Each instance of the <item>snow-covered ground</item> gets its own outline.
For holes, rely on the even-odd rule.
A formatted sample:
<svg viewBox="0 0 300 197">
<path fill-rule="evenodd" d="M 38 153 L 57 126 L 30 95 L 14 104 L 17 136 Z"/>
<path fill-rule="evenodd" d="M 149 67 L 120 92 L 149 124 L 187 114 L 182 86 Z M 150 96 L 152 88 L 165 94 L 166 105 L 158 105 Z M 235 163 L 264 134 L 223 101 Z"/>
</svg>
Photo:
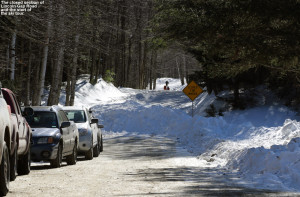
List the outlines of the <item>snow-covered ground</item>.
<svg viewBox="0 0 300 197">
<path fill-rule="evenodd" d="M 104 134 L 107 139 L 116 136 L 131 135 L 136 134 L 165 136 L 177 140 L 180 149 L 185 149 L 186 157 L 181 155 L 174 161 L 188 165 L 197 165 L 203 167 L 210 167 L 222 171 L 227 170 L 237 172 L 244 181 L 238 183 L 249 187 L 279 190 L 300 191 L 300 123 L 295 113 L 279 103 L 271 93 L 267 93 L 267 97 L 258 97 L 260 105 L 244 111 L 233 111 L 225 112 L 224 116 L 206 117 L 205 109 L 213 102 L 216 106 L 224 104 L 213 95 L 209 95 L 205 92 L 198 97 L 194 102 L 196 108 L 194 117 L 191 117 L 191 101 L 182 91 L 183 87 L 178 79 L 163 78 L 157 80 L 157 90 L 153 91 L 147 90 L 138 90 L 127 88 L 117 88 L 100 79 L 94 87 L 83 78 L 77 82 L 75 104 L 93 107 L 95 115 L 105 127 Z M 169 80 L 170 91 L 163 91 L 164 82 Z"/>
</svg>

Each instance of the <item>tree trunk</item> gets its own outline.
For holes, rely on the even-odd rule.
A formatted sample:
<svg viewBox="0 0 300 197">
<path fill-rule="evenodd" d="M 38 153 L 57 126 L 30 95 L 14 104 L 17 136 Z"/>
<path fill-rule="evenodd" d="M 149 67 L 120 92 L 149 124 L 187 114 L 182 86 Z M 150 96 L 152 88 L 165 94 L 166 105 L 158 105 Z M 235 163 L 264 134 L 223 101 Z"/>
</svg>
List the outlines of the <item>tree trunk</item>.
<svg viewBox="0 0 300 197">
<path fill-rule="evenodd" d="M 120 84 L 121 86 L 125 86 L 125 82 L 126 74 L 125 69 L 126 71 L 126 46 L 126 36 L 125 31 L 126 31 L 125 27 L 126 21 L 126 14 L 127 10 L 126 9 L 125 0 L 122 0 L 121 3 L 121 15 L 120 19 L 121 25 L 121 35 L 120 39 L 121 53 L 121 61 L 120 78 Z"/>
<path fill-rule="evenodd" d="M 71 81 L 70 83 L 71 79 L 71 68 L 72 67 L 68 66 L 67 71 L 67 83 L 66 88 L 65 92 L 66 91 L 65 106 L 70 106 L 70 102 L 71 88 Z"/>
<path fill-rule="evenodd" d="M 178 61 L 178 56 L 175 57 L 176 66 L 178 74 L 178 78 L 181 79 L 181 78 L 180 65 L 181 67 L 179 60 Z"/>
<path fill-rule="evenodd" d="M 30 104 L 30 93 L 31 79 L 31 75 L 32 59 L 32 44 L 30 40 L 29 45 L 29 56 L 27 68 L 26 86 L 25 97 L 25 103 L 24 101 L 25 106 L 29 106 Z"/>
<path fill-rule="evenodd" d="M 76 74 L 78 65 L 78 48 L 80 35 L 78 32 L 75 37 L 75 45 L 74 49 L 73 64 L 73 68 L 71 72 L 71 88 L 70 105 L 72 106 L 74 105 L 75 93 L 76 78 Z"/>
<path fill-rule="evenodd" d="M 142 41 L 141 32 L 138 33 L 140 33 L 138 37 L 139 38 L 138 41 L 138 63 L 137 61 L 138 71 L 139 71 L 138 74 L 138 78 L 137 82 L 138 86 L 136 86 L 140 89 L 142 89 L 142 78 L 141 80 L 142 76 L 142 43 L 141 43 Z"/>
<path fill-rule="evenodd" d="M 132 35 L 130 35 L 128 42 L 128 55 L 127 64 L 126 79 L 126 85 L 127 87 L 130 85 L 129 78 L 130 80 L 130 75 L 132 64 L 131 66 L 132 62 L 132 50 L 131 52 L 132 48 Z"/>
<path fill-rule="evenodd" d="M 86 63 L 85 66 L 85 72 L 88 73 L 89 73 L 90 64 L 91 56 L 91 50 L 92 49 L 88 50 L 88 56 L 86 61 L 84 62 Z"/>
<path fill-rule="evenodd" d="M 77 32 L 75 36 L 74 48 L 74 52 L 71 72 L 71 76 L 70 93 L 70 106 L 72 106 L 74 105 L 75 95 L 76 75 L 78 66 L 78 50 L 80 34 L 79 32 L 80 18 L 80 0 L 77 0 L 77 15 L 78 17 L 76 25 L 76 32 Z"/>
<path fill-rule="evenodd" d="M 153 58 L 154 56 L 153 63 L 153 89 L 155 90 L 156 89 L 156 85 L 157 73 L 156 69 L 157 67 L 157 52 L 155 49 L 154 54 Z"/>
<path fill-rule="evenodd" d="M 187 60 L 185 56 L 184 57 L 184 65 L 185 73 L 186 83 L 188 83 L 189 79 L 188 71 L 187 64 Z"/>
<path fill-rule="evenodd" d="M 95 78 L 96 73 L 95 75 L 96 71 L 97 73 L 96 69 L 96 61 L 97 57 L 96 59 L 97 54 L 96 49 L 90 49 L 93 51 L 91 52 L 92 58 L 92 62 L 90 72 L 90 83 L 94 85 L 96 83 Z"/>
<path fill-rule="evenodd" d="M 52 105 L 56 105 L 59 103 L 59 99 L 61 88 L 61 83 L 63 71 L 64 56 L 65 44 L 65 35 L 66 37 L 64 30 L 64 13 L 65 7 L 63 3 L 60 3 L 59 6 L 58 14 L 59 18 L 58 31 L 58 38 L 60 38 L 58 41 L 57 59 L 56 60 L 53 71 L 53 78 L 50 91 L 47 105 L 51 106 Z"/>
<path fill-rule="evenodd" d="M 142 63 L 142 30 L 141 26 L 142 20 L 142 2 L 140 1 L 138 1 L 138 5 L 136 5 L 134 11 L 136 23 L 135 34 L 135 43 L 137 47 L 137 52 L 136 50 L 137 55 L 136 66 L 137 67 L 136 70 L 138 72 L 135 72 L 136 78 L 134 83 L 134 88 L 138 88 L 141 89 L 142 87 L 141 81 Z"/>
<path fill-rule="evenodd" d="M 20 67 L 18 70 L 19 70 L 17 77 L 17 92 L 15 93 L 20 94 L 22 91 L 22 89 L 25 76 L 23 75 L 25 62 L 24 59 L 24 38 L 21 38 L 21 52 L 19 61 Z M 24 97 L 22 97 L 20 98 L 17 99 L 21 102 L 24 102 Z"/>
<path fill-rule="evenodd" d="M 180 78 L 182 87 L 185 83 L 184 80 L 184 76 L 185 76 L 184 72 L 186 65 L 186 59 L 184 55 L 182 55 L 182 62 L 184 62 L 180 64 L 180 72 L 179 70 L 180 74 Z"/>
<path fill-rule="evenodd" d="M 143 59 L 142 61 L 141 68 L 141 85 L 142 89 L 145 89 L 147 85 L 146 76 L 146 68 L 147 60 L 148 46 L 148 42 L 146 41 L 144 41 Z"/>
<path fill-rule="evenodd" d="M 37 106 L 41 104 L 41 99 L 43 94 L 45 81 L 45 77 L 46 73 L 48 56 L 49 46 L 50 34 L 52 30 L 52 1 L 50 0 L 49 3 L 49 7 L 48 11 L 49 11 L 48 15 L 47 30 L 45 36 L 45 44 L 43 48 L 43 55 L 42 62 L 41 71 L 39 75 L 38 90 L 38 96 L 36 102 Z"/>
<path fill-rule="evenodd" d="M 16 31 L 15 29 L 12 35 L 11 44 L 10 51 L 11 49 L 10 56 L 10 80 L 15 80 L 15 69 L 16 53 L 15 51 L 16 47 L 16 38 L 17 36 Z"/>
<path fill-rule="evenodd" d="M 10 43 L 8 43 L 7 45 L 6 58 L 6 62 L 7 60 L 5 75 L 8 76 L 10 75 L 9 69 L 10 71 L 9 67 L 10 69 Z"/>
<path fill-rule="evenodd" d="M 97 58 L 96 59 L 97 55 L 97 49 L 94 47 L 92 47 L 91 50 L 92 60 L 92 64 L 90 70 L 90 82 L 91 84 L 95 84 L 96 82 L 95 80 L 96 76 L 96 72 L 97 72 L 96 68 Z M 92 31 L 92 42 L 95 43 L 96 39 L 96 32 L 95 28 L 93 28 Z M 97 26 L 97 22 L 95 18 L 92 18 L 92 21 L 93 27 L 96 27 Z M 94 11 L 95 10 L 92 10 L 92 14 Z"/>
<path fill-rule="evenodd" d="M 149 79 L 150 85 L 149 89 L 152 90 L 153 90 L 153 79 L 152 76 L 153 78 L 152 74 L 153 70 L 153 66 L 154 62 L 153 64 L 154 54 L 154 50 L 152 50 L 151 55 L 150 63 L 149 72 Z"/>
<path fill-rule="evenodd" d="M 78 54 L 79 36 L 80 38 L 79 29 L 79 1 L 77 1 L 77 8 L 78 12 L 77 15 L 78 17 L 75 29 L 76 35 L 75 33 L 74 44 L 74 51 L 71 65 L 68 69 L 68 75 L 67 73 L 68 79 L 67 78 L 66 96 L 66 101 L 65 105 L 68 106 L 73 106 L 74 104 L 75 93 L 76 77 L 77 70 L 78 64 Z"/>
<path fill-rule="evenodd" d="M 35 71 L 33 83 L 34 89 L 33 88 L 32 101 L 32 105 L 39 105 L 41 104 L 37 102 L 39 94 L 38 88 L 39 84 L 38 82 L 40 81 L 39 78 L 40 69 L 41 65 L 40 64 L 41 59 L 42 58 L 38 58 L 38 60 L 35 65 Z M 41 56 L 41 51 L 39 51 L 38 56 L 39 57 Z"/>
</svg>

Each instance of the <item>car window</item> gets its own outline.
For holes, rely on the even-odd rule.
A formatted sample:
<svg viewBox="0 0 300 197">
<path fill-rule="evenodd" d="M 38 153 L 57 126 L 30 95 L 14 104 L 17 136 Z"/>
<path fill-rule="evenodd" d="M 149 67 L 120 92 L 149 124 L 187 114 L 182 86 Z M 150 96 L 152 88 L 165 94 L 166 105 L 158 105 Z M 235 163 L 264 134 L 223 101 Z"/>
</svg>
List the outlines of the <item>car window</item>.
<svg viewBox="0 0 300 197">
<path fill-rule="evenodd" d="M 59 119 L 59 121 L 60 126 L 63 121 L 64 121 L 60 111 L 57 113 L 58 121 Z"/>
<path fill-rule="evenodd" d="M 18 114 L 21 114 L 21 111 L 18 104 L 16 99 L 14 95 L 12 95 L 13 98 L 16 105 L 16 110 Z"/>
<path fill-rule="evenodd" d="M 58 123 L 57 118 L 55 112 L 48 112 L 40 111 L 36 111 L 35 110 L 34 115 L 25 117 L 29 125 L 33 128 L 58 128 Z"/>
<path fill-rule="evenodd" d="M 59 124 L 61 124 L 62 120 L 63 121 L 61 116 L 60 113 L 57 113 L 57 116 Z"/>
<path fill-rule="evenodd" d="M 81 123 L 86 122 L 86 116 L 83 110 L 66 110 L 65 112 L 69 120 L 74 121 L 76 123 Z"/>
<path fill-rule="evenodd" d="M 69 121 L 69 120 L 64 111 L 59 111 L 59 113 L 61 117 L 63 122 Z"/>
<path fill-rule="evenodd" d="M 91 122 L 91 117 L 92 119 L 91 115 L 87 109 L 86 112 L 86 113 L 88 117 L 89 122 Z"/>
<path fill-rule="evenodd" d="M 10 106 L 11 110 L 11 113 L 16 114 L 15 106 L 11 99 L 10 95 L 5 91 L 2 91 L 4 98 L 9 106 Z"/>
</svg>

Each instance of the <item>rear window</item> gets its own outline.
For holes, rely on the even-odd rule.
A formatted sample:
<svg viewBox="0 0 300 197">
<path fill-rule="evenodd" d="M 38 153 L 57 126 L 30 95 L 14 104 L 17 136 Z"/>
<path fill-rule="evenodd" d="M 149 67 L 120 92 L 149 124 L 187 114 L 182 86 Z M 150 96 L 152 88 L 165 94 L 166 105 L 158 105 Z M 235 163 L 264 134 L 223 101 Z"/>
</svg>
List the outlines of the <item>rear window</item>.
<svg viewBox="0 0 300 197">
<path fill-rule="evenodd" d="M 26 119 L 29 125 L 33 128 L 58 128 L 58 123 L 57 118 L 55 112 L 49 112 L 39 111 L 35 111 L 33 116 L 27 116 Z"/>
<path fill-rule="evenodd" d="M 85 114 L 83 110 L 65 110 L 65 112 L 67 116 L 70 121 L 74 121 L 76 123 L 82 123 L 86 122 L 86 118 Z"/>
</svg>

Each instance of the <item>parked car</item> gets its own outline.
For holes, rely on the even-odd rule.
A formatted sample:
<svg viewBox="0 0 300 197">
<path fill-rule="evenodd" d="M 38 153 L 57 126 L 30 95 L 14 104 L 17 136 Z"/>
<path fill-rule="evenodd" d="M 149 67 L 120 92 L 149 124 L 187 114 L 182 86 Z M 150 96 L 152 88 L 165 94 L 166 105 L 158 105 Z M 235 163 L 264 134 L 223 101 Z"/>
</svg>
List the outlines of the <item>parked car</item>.
<svg viewBox="0 0 300 197">
<path fill-rule="evenodd" d="M 84 107 L 76 106 L 65 106 L 67 107 L 63 107 L 63 108 L 67 115 L 69 119 L 75 122 L 78 128 L 79 132 L 79 151 L 78 149 L 79 154 L 81 154 L 85 155 L 85 158 L 89 160 L 93 159 L 93 157 L 98 157 L 100 153 L 103 149 L 102 134 L 98 127 L 98 119 L 92 117 L 88 109 Z"/>
<path fill-rule="evenodd" d="M 50 165 L 53 167 L 60 167 L 62 162 L 63 157 L 66 157 L 67 165 L 72 165 L 76 164 L 77 160 L 78 141 L 79 137 L 78 130 L 76 125 L 73 121 L 69 121 L 64 111 L 58 106 L 33 106 L 34 115 L 25 117 L 32 128 L 32 138 L 31 157 L 32 161 L 50 161 Z"/>
<path fill-rule="evenodd" d="M 31 163 L 30 156 L 30 148 L 32 133 L 32 131 L 26 120 L 23 116 L 21 109 L 14 94 L 11 90 L 4 88 L 1 89 L 4 98 L 11 111 L 11 116 L 10 114 L 12 129 L 12 145 L 10 150 L 11 154 L 10 159 L 10 179 L 11 181 L 15 180 L 16 176 L 16 171 L 20 175 L 25 175 L 30 173 L 30 167 Z M 28 114 L 30 111 L 28 109 Z"/>
<path fill-rule="evenodd" d="M 10 112 L 9 107 L 3 97 L 2 92 L 1 90 L 0 93 L 0 144 L 0 163 L 1 161 L 0 170 L 0 196 L 4 196 L 8 193 L 9 189 L 10 173 L 10 155 L 11 149 L 14 149 L 13 145 L 14 144 L 16 144 L 16 142 L 12 143 L 11 142 L 13 134 L 11 127 L 11 123 Z M 14 154 L 14 150 L 12 151 Z"/>
</svg>

